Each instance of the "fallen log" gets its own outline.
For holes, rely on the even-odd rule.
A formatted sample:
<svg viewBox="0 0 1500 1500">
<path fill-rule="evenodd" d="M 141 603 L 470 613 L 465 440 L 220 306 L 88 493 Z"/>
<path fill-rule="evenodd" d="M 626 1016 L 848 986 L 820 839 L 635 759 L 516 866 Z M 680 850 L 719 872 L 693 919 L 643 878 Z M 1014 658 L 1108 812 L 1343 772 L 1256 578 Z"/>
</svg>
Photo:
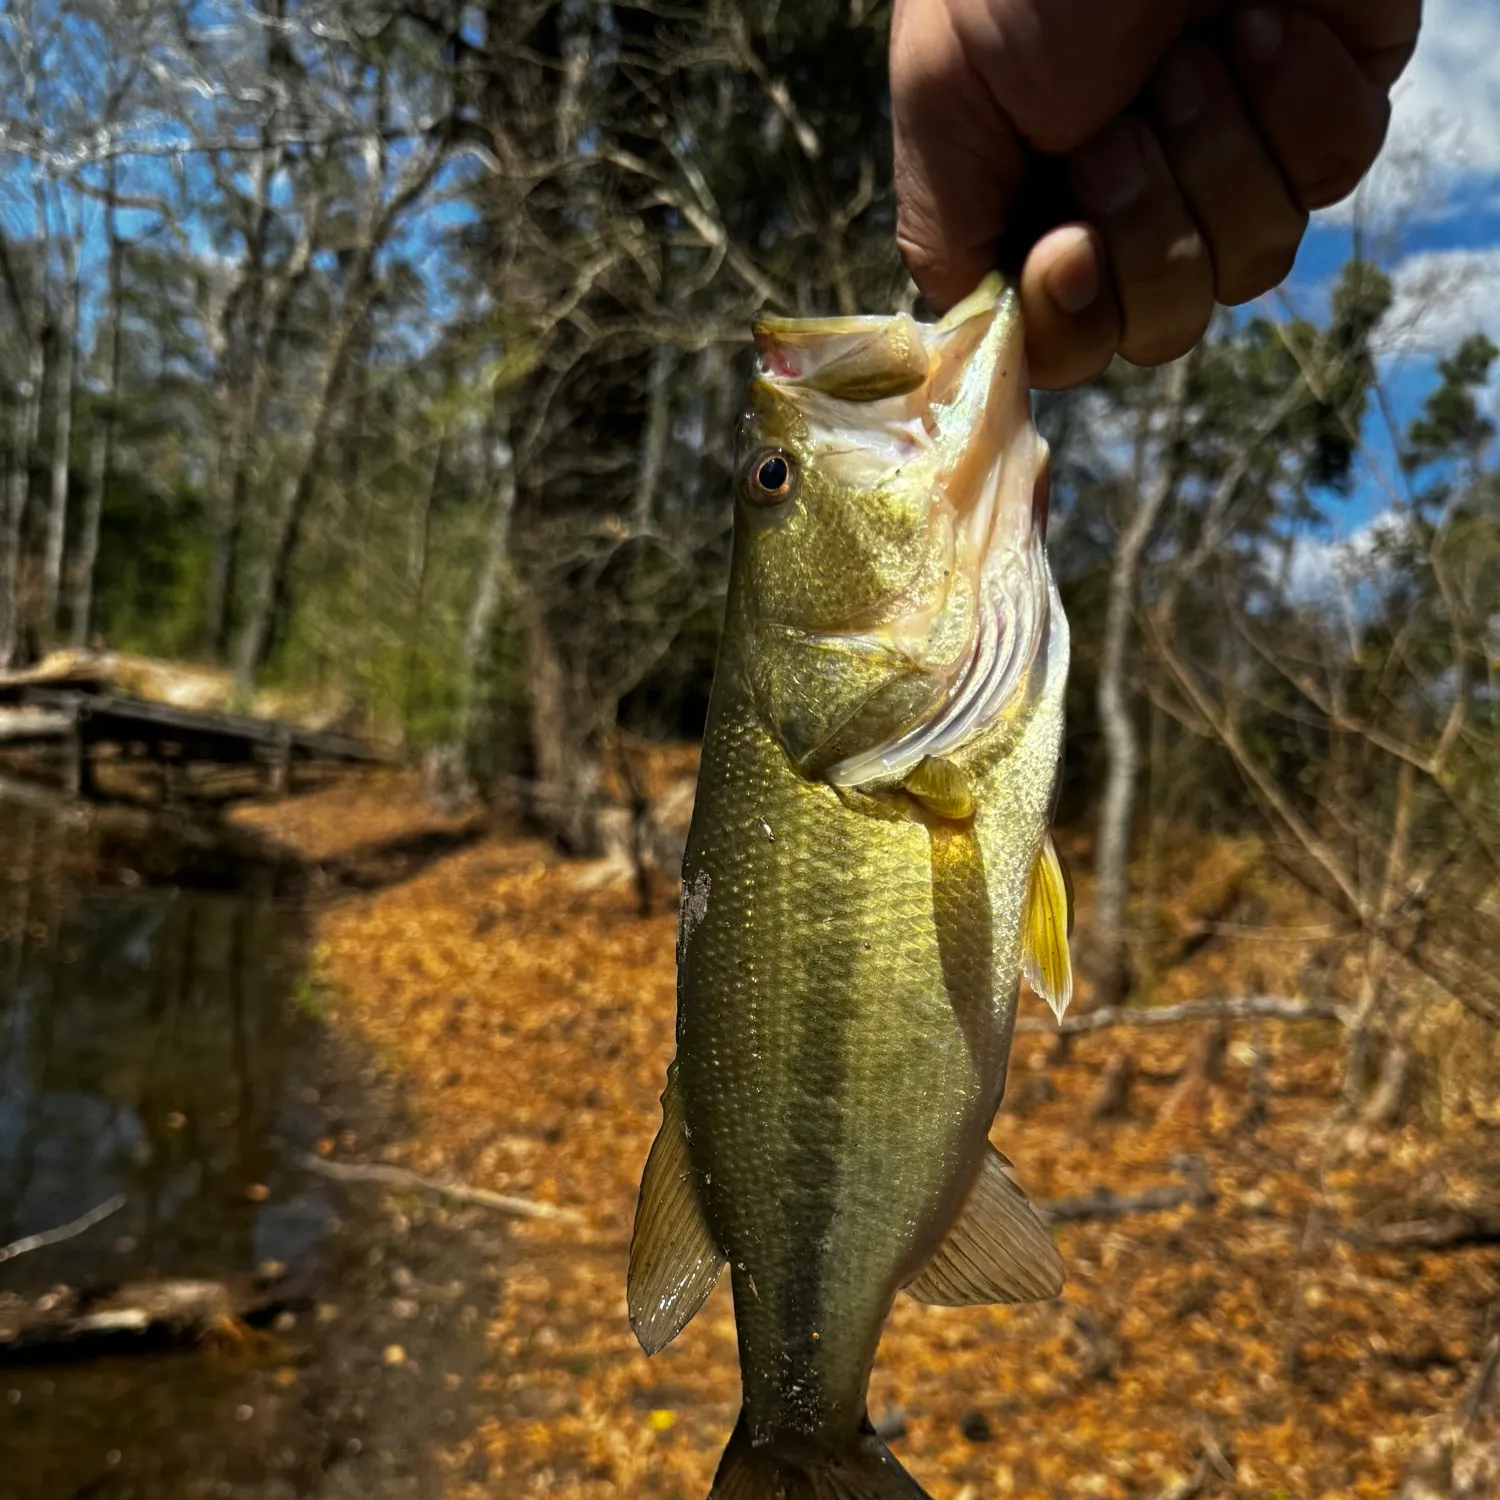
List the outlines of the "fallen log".
<svg viewBox="0 0 1500 1500">
<path fill-rule="evenodd" d="M 1117 1026 L 1149 1027 L 1175 1024 L 1192 1020 L 1258 1017 L 1291 1021 L 1320 1020 L 1345 1021 L 1344 1009 L 1333 1002 L 1305 1002 L 1272 996 L 1248 996 L 1216 1000 L 1191 1001 L 1169 1006 L 1145 1007 L 1105 1007 L 1066 1018 L 1060 1023 L 1037 1017 L 1022 1017 L 1015 1023 L 1018 1031 L 1074 1036 L 1088 1034 Z"/>
<path fill-rule="evenodd" d="M 246 1322 L 270 1315 L 283 1303 L 264 1280 L 245 1279 L 234 1281 L 178 1279 L 126 1284 L 104 1294 L 63 1287 L 30 1300 L 14 1294 L 0 1294 L 0 1362 L 41 1348 L 68 1347 L 88 1353 L 96 1345 L 132 1344 L 150 1334 L 173 1339 L 196 1339 L 219 1331 L 236 1338 Z"/>
<path fill-rule="evenodd" d="M 333 1180 L 347 1182 L 370 1182 L 427 1192 L 488 1208 L 508 1215 L 578 1224 L 583 1222 L 583 1216 L 573 1210 L 526 1198 L 498 1193 L 464 1184 L 433 1179 L 394 1165 L 373 1163 L 339 1163 L 309 1154 L 299 1158 L 299 1164 L 306 1169 Z"/>
<path fill-rule="evenodd" d="M 1075 1222 L 1119 1219 L 1137 1214 L 1164 1211 L 1190 1204 L 1202 1207 L 1214 1202 L 1212 1193 L 1205 1198 L 1200 1190 L 1189 1187 L 1161 1187 L 1133 1195 L 1120 1195 L 1105 1189 L 1096 1189 L 1092 1194 L 1032 1204 L 1039 1217 L 1045 1222 Z"/>
</svg>

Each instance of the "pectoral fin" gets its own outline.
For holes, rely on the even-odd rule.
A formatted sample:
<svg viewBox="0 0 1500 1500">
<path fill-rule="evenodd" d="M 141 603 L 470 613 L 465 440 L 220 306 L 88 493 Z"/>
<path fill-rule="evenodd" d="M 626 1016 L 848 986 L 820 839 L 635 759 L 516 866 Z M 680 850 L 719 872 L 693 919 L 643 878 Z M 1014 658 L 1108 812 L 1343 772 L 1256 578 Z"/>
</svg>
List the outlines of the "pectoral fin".
<svg viewBox="0 0 1500 1500">
<path fill-rule="evenodd" d="M 928 756 L 911 771 L 902 784 L 905 791 L 938 816 L 949 820 L 962 821 L 972 817 L 975 810 L 975 801 L 971 783 L 964 771 L 947 759 Z"/>
<path fill-rule="evenodd" d="M 1059 1294 L 1065 1277 L 1062 1261 L 1045 1227 L 1040 1223 L 1021 1188 L 1004 1172 L 1001 1155 L 991 1147 L 959 1217 L 929 1264 L 905 1289 L 916 1301 L 951 1306 L 1045 1300 Z"/>
<path fill-rule="evenodd" d="M 629 1254 L 627 1301 L 631 1326 L 647 1356 L 667 1346 L 698 1311 L 716 1283 L 725 1261 L 708 1230 L 694 1187 L 674 1062 L 669 1068 L 667 1084 L 662 1096 L 663 1123 L 649 1153 L 643 1174 Z"/>
<path fill-rule="evenodd" d="M 1057 1019 L 1061 1020 L 1072 998 L 1073 984 L 1068 940 L 1072 927 L 1072 895 L 1067 876 L 1049 831 L 1044 840 L 1031 873 L 1023 924 L 1023 974 L 1033 990 L 1049 1004 Z"/>
</svg>

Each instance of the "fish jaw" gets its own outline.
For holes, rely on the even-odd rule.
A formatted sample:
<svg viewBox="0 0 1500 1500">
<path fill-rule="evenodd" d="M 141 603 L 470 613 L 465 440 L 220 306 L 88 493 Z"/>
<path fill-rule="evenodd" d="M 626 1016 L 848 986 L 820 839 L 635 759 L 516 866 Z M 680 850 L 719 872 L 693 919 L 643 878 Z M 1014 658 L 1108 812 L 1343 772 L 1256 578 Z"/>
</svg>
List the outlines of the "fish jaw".
<svg viewBox="0 0 1500 1500">
<path fill-rule="evenodd" d="M 759 363 L 750 401 L 751 446 L 772 437 L 796 452 L 804 467 L 805 514 L 759 521 L 763 530 L 785 526 L 788 534 L 759 535 L 754 520 L 744 530 L 748 607 L 764 634 L 753 656 L 760 706 L 798 768 L 848 790 L 897 783 L 929 754 L 952 755 L 1025 705 L 1027 678 L 1046 631 L 1052 591 L 1045 553 L 1048 452 L 1032 425 L 1022 329 L 1015 294 L 993 277 L 940 323 L 923 327 L 906 317 L 766 321 L 756 327 Z M 820 617 L 799 619 L 796 604 L 821 590 L 831 606 Z M 800 590 L 778 590 L 777 570 L 801 572 Z M 841 689 L 828 692 L 841 656 L 847 667 Z M 788 565 L 781 559 L 795 530 L 798 550 Z M 887 670 L 872 681 L 872 664 L 882 659 Z M 862 599 L 856 580 L 870 573 Z"/>
</svg>

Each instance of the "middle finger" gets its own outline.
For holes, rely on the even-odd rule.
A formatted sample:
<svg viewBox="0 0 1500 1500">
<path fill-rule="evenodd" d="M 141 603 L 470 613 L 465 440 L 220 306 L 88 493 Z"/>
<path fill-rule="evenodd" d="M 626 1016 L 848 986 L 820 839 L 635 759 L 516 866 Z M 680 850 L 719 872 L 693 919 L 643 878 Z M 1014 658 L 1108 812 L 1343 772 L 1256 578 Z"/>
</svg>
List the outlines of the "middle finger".
<svg viewBox="0 0 1500 1500">
<path fill-rule="evenodd" d="M 1209 324 L 1214 302 L 1213 270 L 1207 249 L 1173 177 L 1154 133 L 1141 117 L 1129 113 L 1118 117 L 1076 151 L 1069 161 L 1069 177 L 1078 199 L 1105 241 L 1122 316 L 1120 355 L 1136 364 L 1154 365 L 1179 357 L 1194 345 Z"/>
<path fill-rule="evenodd" d="M 1213 48 L 1194 39 L 1177 42 L 1158 68 L 1149 89 L 1158 136 L 1175 179 L 1210 249 L 1218 302 L 1236 306 L 1272 289 L 1290 272 L 1309 217 L 1294 200 L 1281 173 L 1253 125 L 1227 67 Z"/>
</svg>

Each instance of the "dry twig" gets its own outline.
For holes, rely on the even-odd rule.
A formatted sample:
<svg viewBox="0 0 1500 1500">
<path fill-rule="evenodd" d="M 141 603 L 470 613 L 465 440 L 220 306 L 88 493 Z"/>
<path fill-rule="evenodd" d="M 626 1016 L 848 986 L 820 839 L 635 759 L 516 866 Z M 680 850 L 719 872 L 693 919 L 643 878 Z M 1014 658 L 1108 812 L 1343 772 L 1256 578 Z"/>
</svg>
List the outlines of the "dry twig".
<svg viewBox="0 0 1500 1500">
<path fill-rule="evenodd" d="M 1044 1019 L 1028 1017 L 1017 1020 L 1016 1031 L 1058 1033 L 1065 1035 L 1088 1034 L 1115 1026 L 1159 1026 L 1200 1019 L 1260 1017 L 1293 1021 L 1310 1020 L 1344 1020 L 1344 1009 L 1331 1002 L 1306 1002 L 1272 996 L 1248 996 L 1216 1000 L 1191 1001 L 1169 1006 L 1132 1008 L 1128 1007 L 1105 1007 L 1070 1017 L 1059 1023 Z"/>
<path fill-rule="evenodd" d="M 1337 1237 L 1358 1248 L 1420 1251 L 1457 1249 L 1469 1246 L 1500 1243 L 1500 1208 L 1473 1208 L 1433 1205 L 1428 1216 L 1371 1229 L 1352 1227 L 1336 1231 Z"/>
<path fill-rule="evenodd" d="M 127 1201 L 126 1195 L 121 1194 L 114 1196 L 67 1224 L 21 1238 L 0 1248 L 0 1264 L 28 1253 L 76 1237 L 123 1207 Z"/>
<path fill-rule="evenodd" d="M 1076 1222 L 1090 1220 L 1112 1220 L 1139 1213 L 1159 1212 L 1190 1204 L 1199 1207 L 1209 1207 L 1217 1198 L 1207 1179 L 1204 1161 L 1195 1157 L 1175 1157 L 1172 1166 L 1187 1180 L 1182 1187 L 1158 1187 L 1133 1195 L 1122 1195 L 1100 1188 L 1089 1195 L 1035 1203 L 1033 1207 L 1044 1222 Z"/>
<path fill-rule="evenodd" d="M 485 1207 L 514 1216 L 581 1224 L 582 1216 L 573 1210 L 512 1195 L 502 1194 L 460 1183 L 450 1183 L 427 1177 L 394 1165 L 371 1163 L 336 1163 L 308 1153 L 298 1158 L 301 1166 L 333 1180 L 348 1182 L 373 1182 L 429 1192 Z"/>
</svg>

